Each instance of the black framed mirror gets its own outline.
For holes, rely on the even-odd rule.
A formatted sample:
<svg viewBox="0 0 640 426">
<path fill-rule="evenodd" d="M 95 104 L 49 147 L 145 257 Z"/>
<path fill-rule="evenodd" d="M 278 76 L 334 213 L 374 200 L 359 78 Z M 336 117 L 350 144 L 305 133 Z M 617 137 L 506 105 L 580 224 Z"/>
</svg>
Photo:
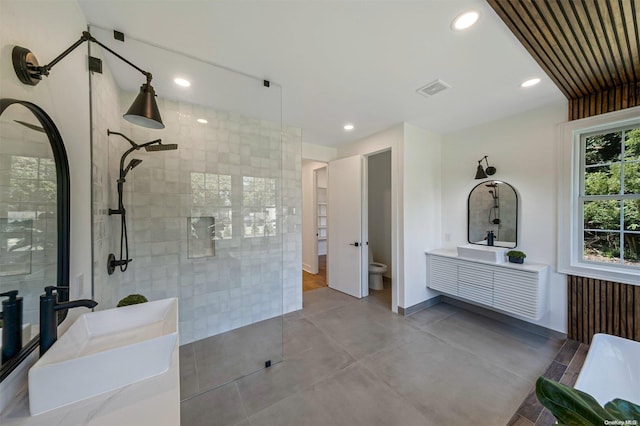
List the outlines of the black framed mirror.
<svg viewBox="0 0 640 426">
<path fill-rule="evenodd" d="M 468 242 L 473 244 L 486 245 L 488 232 L 493 231 L 494 238 L 493 245 L 499 247 L 516 248 L 518 239 L 518 196 L 515 188 L 506 182 L 495 180 L 489 180 L 476 185 L 471 191 L 468 198 Z"/>
<path fill-rule="evenodd" d="M 22 348 L 12 357 L 4 361 L 0 367 L 0 381 L 4 380 L 38 345 L 39 297 L 46 285 L 69 286 L 70 228 L 70 183 L 68 159 L 61 135 L 49 115 L 41 108 L 30 102 L 5 98 L 0 100 L 0 255 L 0 293 L 17 289 L 23 300 L 23 331 Z M 66 301 L 69 297 L 68 292 L 59 292 L 59 300 Z M 58 318 L 60 323 L 66 315 L 66 311 L 62 311 Z"/>
</svg>

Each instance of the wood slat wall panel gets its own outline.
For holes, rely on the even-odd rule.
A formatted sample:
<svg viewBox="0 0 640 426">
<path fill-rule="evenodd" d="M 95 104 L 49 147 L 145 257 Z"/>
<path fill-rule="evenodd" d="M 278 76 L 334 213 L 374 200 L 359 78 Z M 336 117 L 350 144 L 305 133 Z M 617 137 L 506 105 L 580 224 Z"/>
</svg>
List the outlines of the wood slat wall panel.
<svg viewBox="0 0 640 426">
<path fill-rule="evenodd" d="M 640 286 L 631 285 L 574 276 L 568 276 L 568 338 L 590 345 L 593 335 L 597 333 L 606 333 L 634 340 L 640 341 Z"/>
<path fill-rule="evenodd" d="M 638 13 L 640 9 L 640 0 L 486 0 L 563 93 L 569 100 L 569 121 L 632 107 L 640 105 L 640 35 Z"/>
<path fill-rule="evenodd" d="M 583 97 L 569 100 L 569 120 L 573 120 L 587 117 L 603 113 L 611 112 L 640 105 L 640 83 L 632 83 L 625 85 L 616 87 Z"/>
</svg>

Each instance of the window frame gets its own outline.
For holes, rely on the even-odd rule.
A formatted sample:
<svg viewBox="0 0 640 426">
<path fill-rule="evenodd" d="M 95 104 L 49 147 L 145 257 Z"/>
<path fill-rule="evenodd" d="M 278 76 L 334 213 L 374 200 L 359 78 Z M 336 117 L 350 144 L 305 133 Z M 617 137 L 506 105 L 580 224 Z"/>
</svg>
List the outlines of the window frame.
<svg viewBox="0 0 640 426">
<path fill-rule="evenodd" d="M 632 127 L 640 127 L 640 106 L 565 123 L 558 127 L 557 139 L 558 183 L 558 211 L 557 270 L 561 273 L 630 284 L 640 285 L 640 268 L 628 265 L 590 261 L 583 258 L 584 233 L 583 229 L 584 219 L 583 213 L 584 175 L 585 165 L 583 139 L 590 135 L 609 132 Z M 623 197 L 619 193 L 616 198 Z"/>
<path fill-rule="evenodd" d="M 640 123 L 622 126 L 612 127 L 608 129 L 589 132 L 579 132 L 580 155 L 579 172 L 579 193 L 575 196 L 577 203 L 575 220 L 580 228 L 578 244 L 581 252 L 581 262 L 597 265 L 609 265 L 609 263 L 586 259 L 584 255 L 584 232 L 590 230 L 584 228 L 584 207 L 586 202 L 591 201 L 604 201 L 613 200 L 619 202 L 620 206 L 620 216 L 617 230 L 613 229 L 603 229 L 591 230 L 597 232 L 605 232 L 617 234 L 620 240 L 620 259 L 623 263 L 611 263 L 610 265 L 635 271 L 640 274 L 640 266 L 633 266 L 624 263 L 624 235 L 625 233 L 636 234 L 640 234 L 640 231 L 626 231 L 624 228 L 624 201 L 629 200 L 636 200 L 640 198 L 640 193 L 629 194 L 625 193 L 625 165 L 640 162 L 640 160 L 634 160 L 626 161 L 624 155 L 625 138 L 622 138 L 620 151 L 621 157 L 619 162 L 611 162 L 586 165 L 586 141 L 589 137 L 606 133 L 626 132 L 640 128 Z M 621 164 L 620 175 L 620 192 L 616 194 L 594 195 L 586 195 L 586 170 L 589 168 L 601 167 L 606 166 L 610 167 L 616 164 Z"/>
</svg>

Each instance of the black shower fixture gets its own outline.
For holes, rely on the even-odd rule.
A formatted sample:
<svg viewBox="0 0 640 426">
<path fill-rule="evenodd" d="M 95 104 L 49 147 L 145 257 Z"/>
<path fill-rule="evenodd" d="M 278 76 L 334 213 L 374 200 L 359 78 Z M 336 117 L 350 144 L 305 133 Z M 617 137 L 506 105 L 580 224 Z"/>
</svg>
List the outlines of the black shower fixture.
<svg viewBox="0 0 640 426">
<path fill-rule="evenodd" d="M 489 158 L 485 155 L 484 157 L 479 160 L 478 161 L 478 165 L 476 174 L 475 179 L 483 179 L 495 174 L 497 170 L 494 166 L 489 166 L 489 164 L 487 158 Z M 482 165 L 482 161 L 484 160 L 487 166 L 485 170 L 483 166 Z"/>
<path fill-rule="evenodd" d="M 178 144 L 162 144 L 161 139 L 154 140 L 143 144 L 138 144 L 123 134 L 121 133 L 108 130 L 106 134 L 110 135 L 114 134 L 122 137 L 130 143 L 131 148 L 124 152 L 120 160 L 119 175 L 117 182 L 118 204 L 118 209 L 108 209 L 108 214 L 112 215 L 116 214 L 121 216 L 121 224 L 120 255 L 118 260 L 113 253 L 109 254 L 108 259 L 107 270 L 110 276 L 118 266 L 122 272 L 127 270 L 128 264 L 133 260 L 129 258 L 128 237 L 126 219 L 126 210 L 123 203 L 123 194 L 124 184 L 128 173 L 144 161 L 140 159 L 131 159 L 125 168 L 125 160 L 128 155 L 133 152 L 143 148 L 148 152 L 153 152 L 171 150 L 177 150 Z"/>
<path fill-rule="evenodd" d="M 35 56 L 29 49 L 19 46 L 14 46 L 12 53 L 13 66 L 17 76 L 22 83 L 35 86 L 42 80 L 42 76 L 48 76 L 51 69 L 65 57 L 83 43 L 89 41 L 95 43 L 141 73 L 146 77 L 146 83 L 142 84 L 140 91 L 129 109 L 123 116 L 129 122 L 145 127 L 155 129 L 163 129 L 164 127 L 155 98 L 155 91 L 151 84 L 152 74 L 143 70 L 97 40 L 89 32 L 83 31 L 80 39 L 73 44 L 48 64 L 41 67 Z"/>
</svg>

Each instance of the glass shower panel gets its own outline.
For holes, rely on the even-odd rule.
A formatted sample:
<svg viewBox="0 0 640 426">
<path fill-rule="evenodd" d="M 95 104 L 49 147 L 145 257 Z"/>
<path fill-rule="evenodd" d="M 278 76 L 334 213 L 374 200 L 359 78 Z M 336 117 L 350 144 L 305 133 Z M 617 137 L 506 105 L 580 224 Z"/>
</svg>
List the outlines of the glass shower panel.
<svg viewBox="0 0 640 426">
<path fill-rule="evenodd" d="M 152 130 L 130 124 L 121 118 L 138 92 L 143 76 L 93 45 L 91 55 L 103 58 L 103 73 L 92 75 L 94 233 L 94 295 L 103 309 L 113 307 L 121 297 L 134 293 L 141 293 L 151 300 L 178 296 L 181 352 L 182 398 L 214 388 L 282 360 L 283 283 L 285 275 L 284 242 L 298 231 L 288 216 L 296 211 L 286 199 L 284 189 L 296 184 L 297 175 L 285 176 L 284 169 L 296 170 L 296 156 L 286 156 L 287 143 L 299 146 L 299 131 L 282 129 L 281 86 L 127 37 L 124 43 L 112 40 L 111 32 L 94 27 L 90 30 L 96 38 L 153 75 L 153 83 L 165 130 Z M 120 157 L 131 146 L 124 138 L 107 135 L 107 129 L 123 133 L 138 144 L 161 139 L 163 144 L 178 144 L 178 150 L 155 152 L 136 151 L 128 157 L 142 160 L 141 164 L 129 172 L 123 185 L 123 203 L 126 209 L 129 255 L 132 260 L 126 271 L 108 275 L 106 265 L 108 253 L 119 255 L 121 235 L 119 218 L 110 217 L 106 212 L 117 205 L 116 190 Z M 177 86 L 173 81 L 177 76 L 191 81 L 189 88 Z M 298 136 L 284 138 L 285 133 Z"/>
</svg>

